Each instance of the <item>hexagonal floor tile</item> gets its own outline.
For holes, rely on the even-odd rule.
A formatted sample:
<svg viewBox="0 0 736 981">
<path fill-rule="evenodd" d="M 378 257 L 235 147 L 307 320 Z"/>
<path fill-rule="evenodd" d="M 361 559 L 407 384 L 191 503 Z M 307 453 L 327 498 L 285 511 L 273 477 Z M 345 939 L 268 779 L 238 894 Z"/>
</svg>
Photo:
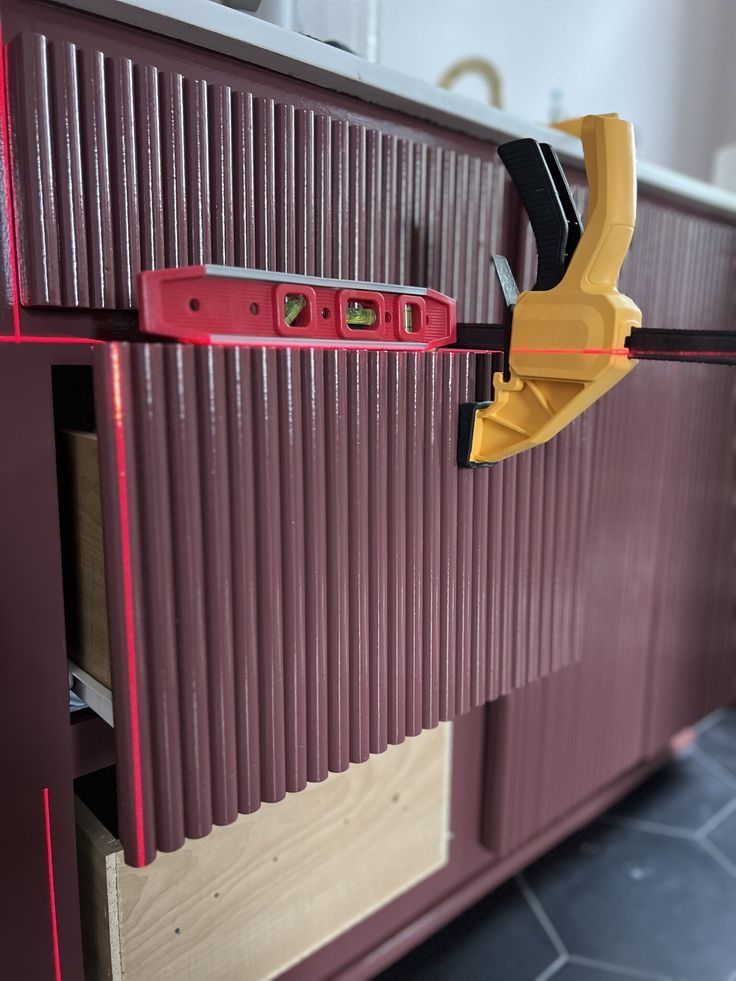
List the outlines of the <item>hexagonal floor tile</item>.
<svg viewBox="0 0 736 981">
<path fill-rule="evenodd" d="M 558 954 L 514 882 L 508 882 L 449 924 L 379 976 L 377 981 L 409 981 L 416 978 L 425 981 L 447 981 L 452 978 L 467 981 L 531 981 L 557 958 Z"/>
<path fill-rule="evenodd" d="M 698 738 L 698 746 L 728 770 L 736 777 L 736 708 L 732 708 L 725 711 L 723 715 L 716 723 L 705 730 Z"/>
<path fill-rule="evenodd" d="M 527 872 L 527 878 L 570 953 L 628 968 L 698 981 L 721 981 L 736 969 L 736 933 L 734 929 L 736 905 L 736 878 L 715 862 L 695 841 L 599 823 L 581 832 L 538 861 Z"/>
<path fill-rule="evenodd" d="M 577 962 L 573 960 L 564 964 L 551 976 L 550 981 L 625 981 L 632 981 L 632 974 L 628 972 L 620 972 L 614 967 L 595 965 L 587 961 Z M 638 973 L 633 976 L 633 981 L 663 981 L 665 976 L 658 974 Z"/>
<path fill-rule="evenodd" d="M 736 813 L 733 813 L 718 826 L 715 830 L 710 833 L 709 837 L 713 842 L 733 865 L 736 869 Z"/>
<path fill-rule="evenodd" d="M 727 782 L 712 772 L 690 753 L 686 752 L 671 760 L 644 783 L 638 787 L 611 811 L 612 815 L 657 823 L 681 830 L 696 831 L 736 796 L 736 790 Z"/>
</svg>

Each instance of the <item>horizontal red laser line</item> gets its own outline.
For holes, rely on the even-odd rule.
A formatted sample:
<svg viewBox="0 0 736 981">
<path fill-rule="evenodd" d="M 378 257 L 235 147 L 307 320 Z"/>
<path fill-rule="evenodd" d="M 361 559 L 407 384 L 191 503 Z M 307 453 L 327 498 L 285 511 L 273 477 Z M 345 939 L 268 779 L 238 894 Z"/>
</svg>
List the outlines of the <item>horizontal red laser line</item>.
<svg viewBox="0 0 736 981">
<path fill-rule="evenodd" d="M 702 351 L 698 350 L 684 351 L 649 351 L 634 349 L 630 352 L 631 358 L 651 357 L 666 360 L 678 357 L 694 357 L 698 358 L 707 357 L 723 357 L 733 359 L 736 363 L 736 351 Z"/>
<path fill-rule="evenodd" d="M 55 889 L 51 832 L 49 796 L 48 787 L 44 787 L 43 792 L 45 823 L 49 892 L 49 899 L 54 959 L 56 981 L 61 981 L 61 972 Z"/>
<path fill-rule="evenodd" d="M 510 354 L 555 354 L 578 355 L 596 355 L 629 356 L 629 350 L 626 348 L 613 348 L 609 349 L 597 348 L 560 349 L 544 348 L 521 348 L 513 347 Z"/>
<path fill-rule="evenodd" d="M 511 354 L 580 355 L 597 356 L 604 355 L 629 358 L 633 359 L 647 357 L 665 360 L 676 358 L 711 358 L 722 357 L 736 360 L 736 351 L 713 351 L 685 350 L 671 351 L 618 348 L 607 349 L 590 348 L 568 349 L 534 348 L 512 348 Z M 308 343 L 291 345 L 271 344 L 265 339 L 263 343 L 219 341 L 215 344 L 204 340 L 188 340 L 180 342 L 200 346 L 241 346 L 270 348 L 278 350 L 297 349 L 383 351 L 380 347 L 370 348 L 357 346 L 353 348 L 340 347 L 327 344 L 316 347 Z M 0 343 L 25 344 L 54 344 L 101 345 L 109 342 L 96 338 L 48 336 L 0 336 Z M 503 354 L 502 349 L 460 348 L 444 348 L 424 349 L 408 346 L 404 348 L 393 348 L 390 353 L 424 353 L 429 354 L 435 351 L 446 354 Z"/>
<path fill-rule="evenodd" d="M 17 336 L 1 336 L 0 342 L 20 344 L 28 343 L 37 344 L 41 343 L 68 344 L 97 345 L 105 343 L 104 341 L 92 338 L 72 337 L 38 336 L 29 336 L 25 337 Z"/>
</svg>

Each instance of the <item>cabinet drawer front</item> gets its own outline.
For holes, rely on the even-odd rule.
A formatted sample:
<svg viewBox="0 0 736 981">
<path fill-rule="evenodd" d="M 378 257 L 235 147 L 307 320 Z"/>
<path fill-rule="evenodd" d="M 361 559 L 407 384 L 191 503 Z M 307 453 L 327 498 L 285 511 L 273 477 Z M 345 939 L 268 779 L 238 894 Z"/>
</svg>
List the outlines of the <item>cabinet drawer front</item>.
<svg viewBox="0 0 736 981">
<path fill-rule="evenodd" d="M 141 865 L 195 837 L 328 775 L 578 659 L 578 570 L 588 499 L 585 462 L 584 419 L 550 445 L 492 470 L 462 471 L 455 461 L 458 405 L 472 396 L 486 364 L 480 356 L 218 348 L 178 345 L 110 345 L 98 351 L 95 375 L 111 660 L 118 753 L 121 836 L 129 862 Z"/>
</svg>

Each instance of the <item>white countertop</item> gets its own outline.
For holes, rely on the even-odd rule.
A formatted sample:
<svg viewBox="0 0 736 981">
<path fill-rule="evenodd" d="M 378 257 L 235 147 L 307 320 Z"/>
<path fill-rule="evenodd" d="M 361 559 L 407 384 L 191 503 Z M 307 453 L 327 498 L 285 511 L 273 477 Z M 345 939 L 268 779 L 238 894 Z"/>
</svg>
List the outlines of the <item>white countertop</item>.
<svg viewBox="0 0 736 981">
<path fill-rule="evenodd" d="M 64 0 L 66 5 L 184 41 L 409 115 L 497 143 L 525 135 L 554 145 L 563 161 L 581 163 L 582 153 L 579 141 L 560 132 L 531 123 L 507 113 L 408 76 L 392 68 L 368 62 L 356 56 L 208 0 Z M 736 219 L 736 194 L 657 165 L 640 161 L 637 172 L 641 188 L 705 212 L 715 213 Z M 612 111 L 616 107 L 602 107 L 602 111 Z"/>
</svg>

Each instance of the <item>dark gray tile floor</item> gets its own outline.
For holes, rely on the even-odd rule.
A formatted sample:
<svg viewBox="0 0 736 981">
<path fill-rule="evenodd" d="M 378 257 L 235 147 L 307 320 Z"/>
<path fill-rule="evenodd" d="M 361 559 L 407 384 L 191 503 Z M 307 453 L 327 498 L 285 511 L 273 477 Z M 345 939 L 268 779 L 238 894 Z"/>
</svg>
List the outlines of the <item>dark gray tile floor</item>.
<svg viewBox="0 0 736 981">
<path fill-rule="evenodd" d="M 700 727 L 697 742 L 601 818 L 541 858 L 516 879 L 491 894 L 379 977 L 383 981 L 441 981 L 607 981 L 624 978 L 657 981 L 736 981 L 736 708 L 716 713 Z"/>
</svg>

